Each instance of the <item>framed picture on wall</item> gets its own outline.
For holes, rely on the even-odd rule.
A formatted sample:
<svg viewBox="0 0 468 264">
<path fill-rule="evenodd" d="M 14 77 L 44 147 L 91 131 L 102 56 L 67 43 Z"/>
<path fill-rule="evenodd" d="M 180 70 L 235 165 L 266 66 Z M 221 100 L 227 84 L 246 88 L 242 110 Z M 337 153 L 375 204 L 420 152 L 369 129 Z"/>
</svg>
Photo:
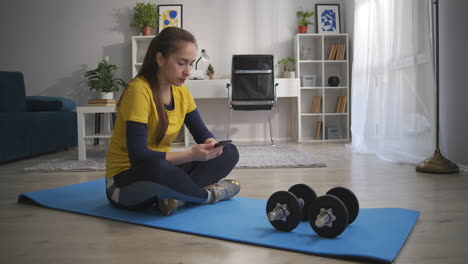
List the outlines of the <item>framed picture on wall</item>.
<svg viewBox="0 0 468 264">
<path fill-rule="evenodd" d="M 177 5 L 158 5 L 159 21 L 159 31 L 157 32 L 161 32 L 164 28 L 169 27 L 177 27 L 182 28 L 183 26 L 183 8 L 181 4 Z"/>
<path fill-rule="evenodd" d="M 340 22 L 340 9 L 338 4 L 316 4 L 317 29 L 317 33 L 328 34 L 332 34 L 341 33 Z"/>
</svg>

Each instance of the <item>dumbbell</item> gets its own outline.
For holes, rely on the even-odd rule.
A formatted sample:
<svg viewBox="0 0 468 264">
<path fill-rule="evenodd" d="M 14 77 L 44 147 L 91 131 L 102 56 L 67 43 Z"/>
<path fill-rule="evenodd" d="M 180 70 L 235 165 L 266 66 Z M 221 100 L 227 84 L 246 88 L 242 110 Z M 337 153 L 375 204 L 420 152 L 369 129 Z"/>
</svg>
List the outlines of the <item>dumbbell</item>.
<svg viewBox="0 0 468 264">
<path fill-rule="evenodd" d="M 277 191 L 271 195 L 267 202 L 266 211 L 269 222 L 278 230 L 283 231 L 290 231 L 297 227 L 301 221 L 305 221 L 309 220 L 308 209 L 311 204 L 316 198 L 317 196 L 314 190 L 305 184 L 295 184 L 287 191 Z"/>
<path fill-rule="evenodd" d="M 309 222 L 313 230 L 321 237 L 333 238 L 343 233 L 347 226 L 351 224 L 357 217 L 359 212 L 359 203 L 355 194 L 351 191 L 343 187 L 335 187 L 328 191 L 326 195 L 321 196 L 315 199 L 308 209 L 309 217 Z"/>
</svg>

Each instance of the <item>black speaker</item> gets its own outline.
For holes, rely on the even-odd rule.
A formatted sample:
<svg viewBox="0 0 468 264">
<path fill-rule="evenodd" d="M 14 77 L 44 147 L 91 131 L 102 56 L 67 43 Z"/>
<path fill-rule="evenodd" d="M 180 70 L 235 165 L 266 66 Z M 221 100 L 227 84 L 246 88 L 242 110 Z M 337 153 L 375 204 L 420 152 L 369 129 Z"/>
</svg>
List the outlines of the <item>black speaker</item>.
<svg viewBox="0 0 468 264">
<path fill-rule="evenodd" d="M 340 80 L 339 77 L 335 76 L 330 76 L 328 79 L 328 85 L 332 87 L 335 87 L 339 85 L 340 84 Z"/>
</svg>

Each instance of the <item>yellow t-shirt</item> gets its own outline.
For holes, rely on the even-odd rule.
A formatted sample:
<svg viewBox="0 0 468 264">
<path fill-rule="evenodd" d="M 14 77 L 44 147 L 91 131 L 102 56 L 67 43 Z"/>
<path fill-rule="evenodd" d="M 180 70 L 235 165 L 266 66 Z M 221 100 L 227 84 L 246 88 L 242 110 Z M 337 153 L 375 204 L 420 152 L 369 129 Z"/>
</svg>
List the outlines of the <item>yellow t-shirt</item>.
<svg viewBox="0 0 468 264">
<path fill-rule="evenodd" d="M 177 135 L 183 124 L 186 114 L 196 110 L 196 105 L 190 92 L 185 85 L 171 87 L 174 104 L 174 110 L 166 110 L 169 122 L 167 131 L 159 144 L 156 141 L 156 132 L 158 124 L 158 117 L 155 103 L 153 97 L 153 93 L 147 81 L 142 77 L 137 77 L 130 82 L 121 100 L 117 110 L 117 118 L 114 126 L 114 130 L 110 140 L 110 144 L 106 161 L 106 177 L 111 177 L 116 175 L 121 172 L 130 168 L 126 138 L 126 121 L 133 121 L 147 124 L 148 130 L 147 145 L 149 149 L 161 152 L 169 152 L 171 149 L 171 144 Z"/>
</svg>

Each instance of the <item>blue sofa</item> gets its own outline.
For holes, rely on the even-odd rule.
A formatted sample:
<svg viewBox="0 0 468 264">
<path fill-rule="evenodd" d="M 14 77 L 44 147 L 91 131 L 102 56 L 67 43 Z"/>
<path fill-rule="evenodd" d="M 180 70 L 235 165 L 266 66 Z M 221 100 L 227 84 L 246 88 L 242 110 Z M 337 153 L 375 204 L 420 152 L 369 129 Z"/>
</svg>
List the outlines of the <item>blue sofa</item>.
<svg viewBox="0 0 468 264">
<path fill-rule="evenodd" d="M 74 110 L 76 106 L 75 101 L 60 97 L 34 96 L 25 96 L 25 87 L 23 74 L 19 72 L 10 72 L 0 71 L 0 162 L 10 161 L 35 155 L 59 150 L 63 150 L 72 147 L 77 146 L 77 116 Z"/>
</svg>

